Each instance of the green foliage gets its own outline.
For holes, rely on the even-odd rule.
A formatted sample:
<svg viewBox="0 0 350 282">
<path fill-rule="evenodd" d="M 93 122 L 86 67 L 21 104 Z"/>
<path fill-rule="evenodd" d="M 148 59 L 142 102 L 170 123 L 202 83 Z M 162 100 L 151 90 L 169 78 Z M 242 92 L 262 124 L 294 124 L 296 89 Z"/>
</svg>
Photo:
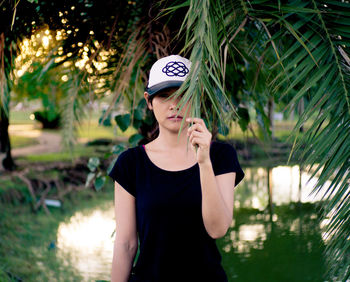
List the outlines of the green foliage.
<svg viewBox="0 0 350 282">
<path fill-rule="evenodd" d="M 100 190 L 104 187 L 106 183 L 107 175 L 111 170 L 120 153 L 124 151 L 127 147 L 127 145 L 123 143 L 116 145 L 112 147 L 111 151 L 104 156 L 103 159 L 109 159 L 112 155 L 116 157 L 114 157 L 114 161 L 110 162 L 108 168 L 106 169 L 103 168 L 99 157 L 91 157 L 88 162 L 88 167 L 90 171 L 88 175 L 86 180 L 85 187 L 89 187 L 93 184 L 96 190 Z"/>
<path fill-rule="evenodd" d="M 103 118 L 104 114 L 105 116 L 106 110 L 103 110 L 102 113 L 102 117 L 100 117 L 98 123 L 103 125 L 104 126 L 108 127 L 111 126 L 112 126 L 111 119 L 111 114 L 108 114 L 106 118 L 104 120 Z"/>
<path fill-rule="evenodd" d="M 58 128 L 60 125 L 60 119 L 61 111 L 59 103 L 67 95 L 63 91 L 63 82 L 61 79 L 62 74 L 60 73 L 58 69 L 54 69 L 53 59 L 49 59 L 46 64 L 35 62 L 31 65 L 32 71 L 25 72 L 22 76 L 18 78 L 14 88 L 16 95 L 12 96 L 14 100 L 20 101 L 27 98 L 29 101 L 38 99 L 41 100 L 43 109 L 34 113 L 35 119 L 42 123 L 44 128 Z"/>
<path fill-rule="evenodd" d="M 87 165 L 90 170 L 90 171 L 94 172 L 100 164 L 100 162 L 99 158 L 95 157 L 91 157 L 93 158 L 90 158 L 88 163 Z"/>
<path fill-rule="evenodd" d="M 329 259 L 328 272 L 328 279 L 347 280 L 350 276 L 350 271 L 346 266 L 350 265 L 349 220 L 350 201 L 349 184 L 350 136 L 349 72 L 350 68 L 349 51 L 350 34 L 347 29 L 350 24 L 350 4 L 338 1 L 306 1 L 300 0 L 291 2 L 251 1 L 206 1 L 187 1 L 188 10 L 182 28 L 186 35 L 186 50 L 190 49 L 191 58 L 194 63 L 191 79 L 187 86 L 196 97 L 202 92 L 196 89 L 203 87 L 206 95 L 210 98 L 213 109 L 219 113 L 226 113 L 218 106 L 217 89 L 224 94 L 225 68 L 231 73 L 233 67 L 242 69 L 244 84 L 241 91 L 253 100 L 262 138 L 267 139 L 271 135 L 270 124 L 266 107 L 269 102 L 287 103 L 288 114 L 304 102 L 305 106 L 293 131 L 293 136 L 298 136 L 298 132 L 305 122 L 311 119 L 313 124 L 298 142 L 292 151 L 301 150 L 303 153 L 300 161 L 311 169 L 316 167 L 313 176 L 317 173 L 321 173 L 313 193 L 319 192 L 325 184 L 331 178 L 331 186 L 325 187 L 323 219 L 330 218 L 327 230 L 331 239 L 327 246 L 326 255 Z M 176 13 L 180 6 L 174 6 L 169 12 Z M 201 75 L 201 70 L 205 70 L 205 75 Z"/>
<path fill-rule="evenodd" d="M 135 133 L 130 136 L 128 140 L 127 144 L 120 144 L 112 146 L 111 152 L 106 154 L 103 159 L 110 159 L 111 155 L 115 156 L 115 159 L 110 164 L 107 170 L 103 170 L 100 166 L 101 162 L 99 158 L 93 157 L 90 158 L 88 164 L 90 171 L 86 181 L 86 188 L 94 181 L 94 185 L 97 190 L 102 189 L 105 184 L 106 180 L 106 176 L 111 170 L 119 154 L 125 150 L 129 146 L 133 147 L 138 145 L 140 140 L 145 139 L 143 138 L 147 137 L 139 133 Z M 124 114 L 116 115 L 114 119 L 115 119 L 117 125 L 124 133 L 128 128 L 132 127 L 137 130 L 141 128 L 146 125 L 150 125 L 152 122 L 147 114 L 146 109 L 145 100 L 142 98 L 135 108 L 131 111 L 132 115 L 128 113 Z M 100 118 L 100 124 L 102 119 Z"/>
<path fill-rule="evenodd" d="M 118 5 L 92 0 L 83 2 L 74 0 L 75 13 L 69 9 L 73 2 L 59 1 L 39 1 L 39 13 L 31 13 L 36 6 L 23 0 L 16 10 L 20 21 L 14 24 L 14 34 L 26 35 L 31 33 L 31 22 L 35 21 L 34 30 L 44 22 L 50 22 L 50 29 L 61 30 L 65 28 L 57 11 L 69 11 L 65 17 L 72 30 L 80 29 L 65 35 L 63 53 L 73 53 L 62 62 L 77 59 L 80 55 L 77 43 L 98 40 L 107 49 L 113 47 L 116 51 L 109 61 L 105 72 L 95 74 L 105 79 L 105 89 L 109 89 L 113 96 L 109 109 L 105 112 L 106 117 L 117 103 L 123 103 L 131 110 L 115 119 L 122 132 L 134 125 L 139 129 L 148 119 L 135 108 L 135 102 L 142 100 L 147 75 L 145 71 L 156 58 L 173 53 L 183 53 L 193 62 L 189 78 L 174 96 L 186 91 L 179 103 L 180 109 L 190 100 L 193 111 L 190 115 L 204 118 L 209 126 L 217 125 L 221 133 L 227 133 L 227 126 L 235 119 L 244 130 L 250 129 L 251 113 L 242 109 L 253 106 L 259 127 L 259 137 L 267 141 L 271 136 L 271 123 L 267 106 L 271 102 L 278 103 L 279 109 L 288 109 L 287 116 L 294 110 L 300 115 L 292 133 L 295 143 L 291 155 L 299 150 L 303 153 L 299 162 L 320 174 L 313 193 L 320 192 L 327 180 L 331 178 L 331 185 L 324 190 L 324 219 L 330 218 L 327 231 L 331 239 L 326 251 L 329 262 L 327 279 L 345 280 L 350 278 L 350 271 L 347 267 L 350 263 L 349 217 L 350 203 L 349 182 L 350 98 L 349 94 L 350 61 L 349 57 L 350 39 L 350 3 L 343 1 L 323 0 L 269 1 L 265 0 L 235 1 L 192 0 L 171 2 L 172 7 L 167 7 L 168 0 L 152 7 L 155 16 L 163 8 L 161 15 L 149 22 L 147 18 L 149 1 L 138 1 L 134 7 L 122 1 Z M 78 92 L 86 77 L 75 71 L 67 80 L 68 98 L 63 108 L 65 140 L 71 145 L 74 140 L 74 119 L 77 115 L 75 110 L 84 105 L 84 98 L 79 98 Z M 4 105 L 8 104 L 11 87 L 10 75 L 11 71 L 10 48 L 5 54 L 5 83 L 1 85 L 1 100 Z M 302 138 L 298 138 L 298 131 L 311 119 L 312 123 Z M 97 55 L 103 48 L 94 46 L 87 54 L 91 58 Z M 10 23 L 13 16 L 13 9 L 5 9 L 5 18 Z M 141 136 L 135 135 L 129 140 L 134 145 Z M 94 174 L 96 179 L 101 176 L 98 166 Z M 101 188 L 103 178 L 94 183 Z"/>
<path fill-rule="evenodd" d="M 131 121 L 130 114 L 122 114 L 124 115 L 119 115 L 115 116 L 115 120 L 120 129 L 124 132 L 130 125 Z"/>
<path fill-rule="evenodd" d="M 135 147 L 133 146 L 137 146 L 138 142 L 144 138 L 144 136 L 140 134 L 136 133 L 137 134 L 132 135 L 129 139 L 128 141 L 130 145 L 130 146 Z"/>
<path fill-rule="evenodd" d="M 90 172 L 87 177 L 85 185 L 86 188 L 88 188 L 91 184 L 95 177 L 95 173 L 94 172 Z M 90 163 L 90 160 L 89 161 Z"/>
<path fill-rule="evenodd" d="M 53 111 L 35 111 L 34 113 L 35 119 L 43 124 L 43 128 L 47 128 L 54 129 L 58 128 L 60 123 L 60 115 L 57 113 Z"/>
<path fill-rule="evenodd" d="M 250 122 L 250 118 L 248 110 L 245 108 L 239 107 L 237 111 L 238 115 L 241 118 L 238 121 L 238 122 L 240 126 L 243 131 L 246 131 Z"/>
<path fill-rule="evenodd" d="M 93 184 L 96 190 L 97 191 L 101 190 L 104 185 L 105 185 L 106 181 L 106 177 L 98 167 L 99 164 L 98 165 L 92 168 L 94 169 L 91 169 L 90 165 L 89 168 L 92 172 L 89 173 L 86 180 L 85 187 L 87 188 L 91 186 L 93 182 Z M 98 158 L 92 158 L 89 160 L 89 164 L 91 164 L 91 159 L 97 159 L 98 163 L 99 163 L 99 160 Z M 96 174 L 95 171 L 98 170 L 98 171 Z"/>
<path fill-rule="evenodd" d="M 101 189 L 104 185 L 106 181 L 106 176 L 104 176 L 98 175 L 95 180 L 94 184 L 95 188 L 97 191 Z"/>
</svg>

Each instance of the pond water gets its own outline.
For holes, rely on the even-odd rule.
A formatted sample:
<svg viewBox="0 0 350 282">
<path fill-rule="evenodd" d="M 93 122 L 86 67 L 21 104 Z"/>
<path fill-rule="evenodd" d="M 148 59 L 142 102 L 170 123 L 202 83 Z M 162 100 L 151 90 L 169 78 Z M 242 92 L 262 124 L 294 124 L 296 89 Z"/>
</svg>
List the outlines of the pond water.
<svg viewBox="0 0 350 282">
<path fill-rule="evenodd" d="M 325 271 L 325 261 L 322 254 L 326 241 L 323 229 L 325 222 L 320 222 L 316 207 L 321 195 L 310 195 L 315 181 L 308 182 L 309 176 L 306 172 L 300 172 L 299 166 L 279 166 L 271 169 L 263 168 L 244 168 L 246 176 L 243 182 L 236 187 L 234 199 L 234 216 L 231 227 L 225 237 L 217 240 L 217 245 L 222 255 L 222 263 L 230 281 L 323 281 L 322 276 Z M 84 277 L 84 281 L 109 280 L 113 253 L 114 231 L 115 227 L 113 199 L 103 205 L 85 212 L 77 212 L 67 222 L 63 222 L 59 225 L 57 237 L 57 254 L 66 264 L 70 265 Z"/>
</svg>

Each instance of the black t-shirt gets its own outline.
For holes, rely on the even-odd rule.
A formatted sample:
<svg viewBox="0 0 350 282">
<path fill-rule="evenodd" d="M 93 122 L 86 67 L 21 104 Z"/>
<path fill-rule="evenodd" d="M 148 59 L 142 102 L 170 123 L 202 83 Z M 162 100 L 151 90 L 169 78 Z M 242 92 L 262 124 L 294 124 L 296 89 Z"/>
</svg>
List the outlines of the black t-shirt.
<svg viewBox="0 0 350 282">
<path fill-rule="evenodd" d="M 202 281 L 219 282 L 228 281 L 221 263 L 221 256 L 217 247 L 215 240 L 208 235 L 203 222 L 201 208 L 201 199 L 202 199 L 199 167 L 198 163 L 187 169 L 176 171 L 170 171 L 159 168 L 149 158 L 143 146 L 139 145 L 128 149 L 120 154 L 109 175 L 113 179 L 117 182 L 136 199 L 136 217 L 139 242 L 139 256 L 132 270 L 129 281 L 156 282 L 185 281 Z M 212 141 L 210 149 L 210 156 L 215 176 L 216 175 L 232 172 L 236 172 L 235 184 L 231 183 L 233 188 L 243 179 L 244 174 L 238 161 L 237 154 L 232 145 L 219 141 Z"/>
</svg>

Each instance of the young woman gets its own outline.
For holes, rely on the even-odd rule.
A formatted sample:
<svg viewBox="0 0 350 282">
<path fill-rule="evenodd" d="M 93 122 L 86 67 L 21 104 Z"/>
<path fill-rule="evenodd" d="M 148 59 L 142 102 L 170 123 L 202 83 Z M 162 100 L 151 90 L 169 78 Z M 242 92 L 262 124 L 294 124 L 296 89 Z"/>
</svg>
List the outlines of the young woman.
<svg viewBox="0 0 350 282">
<path fill-rule="evenodd" d="M 221 257 L 214 240 L 225 235 L 232 221 L 233 213 L 234 187 L 243 179 L 244 175 L 237 158 L 236 150 L 229 144 L 212 140 L 212 136 L 202 119 L 185 116 L 189 103 L 179 113 L 177 106 L 180 98 L 168 98 L 184 81 L 189 71 L 191 64 L 188 60 L 175 54 L 158 60 L 151 68 L 148 85 L 144 95 L 149 109 L 152 110 L 159 126 L 159 136 L 149 143 L 131 148 L 121 153 L 109 175 L 115 180 L 115 205 L 116 233 L 111 278 L 112 282 L 138 281 L 147 282 L 195 281 L 222 282 L 228 280 L 221 263 Z M 186 121 L 178 141 L 178 134 L 182 118 Z M 133 262 L 139 247 L 139 255 L 136 263 Z M 198 146 L 197 152 L 194 145 Z"/>
</svg>

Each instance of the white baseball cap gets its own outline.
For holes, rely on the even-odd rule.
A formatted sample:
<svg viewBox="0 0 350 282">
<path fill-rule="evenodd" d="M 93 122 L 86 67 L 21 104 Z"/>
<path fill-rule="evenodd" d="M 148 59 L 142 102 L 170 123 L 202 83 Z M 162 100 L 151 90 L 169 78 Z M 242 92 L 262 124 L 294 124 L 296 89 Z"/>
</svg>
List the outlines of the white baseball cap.
<svg viewBox="0 0 350 282">
<path fill-rule="evenodd" d="M 191 63 L 189 60 L 178 55 L 169 55 L 171 56 L 164 57 L 156 61 L 152 66 L 150 71 L 148 84 L 146 90 L 150 94 L 148 95 L 153 95 L 163 89 L 174 87 L 180 87 L 188 75 L 190 69 Z"/>
</svg>

